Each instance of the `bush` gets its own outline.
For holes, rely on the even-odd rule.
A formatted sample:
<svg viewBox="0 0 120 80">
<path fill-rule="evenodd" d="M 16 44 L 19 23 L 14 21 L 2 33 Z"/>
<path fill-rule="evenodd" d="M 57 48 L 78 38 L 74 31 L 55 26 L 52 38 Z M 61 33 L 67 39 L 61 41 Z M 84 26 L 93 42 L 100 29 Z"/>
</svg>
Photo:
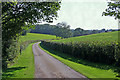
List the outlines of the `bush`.
<svg viewBox="0 0 120 80">
<path fill-rule="evenodd" d="M 43 41 L 40 43 L 48 48 L 53 49 L 53 50 L 61 52 L 67 54 L 71 55 L 75 57 L 87 60 L 92 62 L 96 62 L 110 64 L 114 64 L 118 63 L 118 62 L 120 58 L 120 55 L 119 57 L 115 55 L 118 55 L 120 52 L 120 43 L 116 42 L 99 42 L 101 41 L 97 42 L 99 41 L 93 42 L 95 41 L 91 42 L 77 42 L 71 43 L 73 42 L 68 43 L 64 43 L 45 41 Z"/>
</svg>

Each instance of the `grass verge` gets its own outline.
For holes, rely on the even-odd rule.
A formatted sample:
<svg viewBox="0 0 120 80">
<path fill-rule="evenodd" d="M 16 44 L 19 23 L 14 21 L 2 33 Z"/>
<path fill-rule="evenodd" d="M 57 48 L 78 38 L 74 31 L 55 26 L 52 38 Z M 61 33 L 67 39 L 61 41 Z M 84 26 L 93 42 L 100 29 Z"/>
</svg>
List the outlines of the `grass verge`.
<svg viewBox="0 0 120 80">
<path fill-rule="evenodd" d="M 22 55 L 19 55 L 18 58 L 13 65 L 8 68 L 7 69 L 4 73 L 3 71 L 2 78 L 34 78 L 34 72 L 35 68 L 34 63 L 34 58 L 32 50 L 32 45 L 35 43 L 32 43 L 29 45 L 28 46 L 23 52 L 22 50 Z"/>
<path fill-rule="evenodd" d="M 99 80 L 99 78 L 113 78 L 120 79 L 116 77 L 116 74 L 118 74 L 114 72 L 111 66 L 110 68 L 109 65 L 106 65 L 94 63 L 87 62 L 82 60 L 78 60 L 75 58 L 65 54 L 57 52 L 47 48 L 44 46 L 40 44 L 39 47 L 47 53 L 49 54 L 63 63 L 67 65 L 73 69 L 89 78 L 93 78 L 92 79 L 94 78 L 96 80 L 98 79 Z"/>
</svg>

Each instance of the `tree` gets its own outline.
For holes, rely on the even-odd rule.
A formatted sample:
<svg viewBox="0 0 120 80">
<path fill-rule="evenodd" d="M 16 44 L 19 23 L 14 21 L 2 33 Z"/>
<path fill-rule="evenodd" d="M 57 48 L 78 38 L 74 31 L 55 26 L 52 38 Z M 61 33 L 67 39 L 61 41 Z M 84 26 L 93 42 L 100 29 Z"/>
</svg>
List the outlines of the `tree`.
<svg viewBox="0 0 120 80">
<path fill-rule="evenodd" d="M 108 16 L 112 16 L 116 18 L 114 19 L 120 19 L 120 1 L 111 1 L 113 2 L 108 2 L 108 7 L 104 13 L 103 11 L 103 15 Z"/>
<path fill-rule="evenodd" d="M 115 1 L 113 2 L 108 2 L 108 9 L 107 7 L 106 12 L 103 12 L 103 15 L 108 16 L 114 16 L 116 20 L 117 19 L 120 19 L 120 1 Z M 117 53 L 115 57 L 117 59 L 115 60 L 119 60 L 117 61 L 118 63 L 116 64 L 120 66 L 120 54 Z M 120 77 L 120 69 L 117 69 L 117 72 L 119 73 L 118 77 L 119 75 Z M 120 46 L 120 42 L 118 42 L 118 48 Z M 120 51 L 120 47 L 118 50 Z"/>
<path fill-rule="evenodd" d="M 44 21 L 48 22 L 52 22 L 54 21 L 52 20 L 57 18 L 57 12 L 60 8 L 60 2 L 2 2 L 2 42 L 3 40 L 2 45 L 2 56 L 3 68 L 6 68 L 7 67 L 7 63 L 6 62 L 10 60 L 9 53 L 7 50 L 9 50 L 9 49 L 13 43 L 14 41 L 15 43 L 18 38 L 20 34 L 23 30 L 24 27 L 32 28 L 36 22 L 37 23 Z M 15 52 L 14 50 L 13 52 Z"/>
<path fill-rule="evenodd" d="M 45 24 L 41 25 L 36 25 L 35 29 L 31 29 L 31 31 L 29 32 L 34 33 L 38 33 L 47 34 L 56 35 L 56 37 L 58 37 L 67 38 L 72 36 L 72 31 L 70 29 L 70 25 L 65 24 L 61 23 L 59 23 L 56 25 Z"/>
<path fill-rule="evenodd" d="M 108 16 L 114 16 L 116 20 L 117 19 L 120 19 L 120 1 L 115 1 L 111 2 L 108 2 L 108 7 L 104 13 L 103 11 L 103 15 Z"/>
<path fill-rule="evenodd" d="M 84 30 L 81 28 L 76 28 L 74 31 L 74 37 L 77 36 L 78 36 L 82 35 Z"/>
<path fill-rule="evenodd" d="M 55 35 L 54 32 L 54 30 L 55 26 L 54 28 L 55 25 L 46 24 L 42 24 L 42 25 L 37 24 L 35 28 L 36 29 L 31 29 L 30 33 L 31 31 L 31 33 L 35 33 L 48 34 Z"/>
<path fill-rule="evenodd" d="M 67 23 L 63 22 L 59 23 L 58 23 L 55 28 L 54 32 L 57 37 L 67 38 L 72 36 L 72 33 L 70 29 L 70 25 L 67 25 Z"/>
</svg>

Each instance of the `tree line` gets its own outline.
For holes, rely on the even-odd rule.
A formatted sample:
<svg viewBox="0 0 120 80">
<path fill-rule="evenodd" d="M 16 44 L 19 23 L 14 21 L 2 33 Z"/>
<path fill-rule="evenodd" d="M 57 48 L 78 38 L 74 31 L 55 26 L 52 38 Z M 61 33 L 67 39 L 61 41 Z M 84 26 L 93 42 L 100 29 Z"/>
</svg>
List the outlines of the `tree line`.
<svg viewBox="0 0 120 80">
<path fill-rule="evenodd" d="M 85 30 L 81 28 L 71 29 L 70 28 L 71 26 L 64 22 L 60 22 L 62 23 L 57 23 L 56 25 L 44 24 L 39 25 L 41 24 L 34 25 L 36 26 L 36 27 L 32 29 L 24 31 L 23 30 L 24 35 L 28 32 L 33 33 L 48 34 L 52 35 L 56 35 L 56 37 L 66 38 L 80 36 L 93 34 L 107 32 L 111 31 L 115 31 L 118 29 L 114 30 L 111 29 L 107 30 L 103 29 L 99 30 Z"/>
</svg>

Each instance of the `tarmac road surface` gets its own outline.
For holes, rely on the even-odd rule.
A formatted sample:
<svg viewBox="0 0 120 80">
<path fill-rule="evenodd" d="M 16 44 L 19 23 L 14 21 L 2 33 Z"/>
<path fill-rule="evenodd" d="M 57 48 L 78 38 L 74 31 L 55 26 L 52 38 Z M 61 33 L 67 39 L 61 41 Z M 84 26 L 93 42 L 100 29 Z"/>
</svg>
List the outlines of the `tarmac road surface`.
<svg viewBox="0 0 120 80">
<path fill-rule="evenodd" d="M 86 77 L 79 73 L 75 71 L 69 67 L 58 60 L 54 58 L 45 52 L 41 49 L 40 49 L 38 45 L 39 45 L 39 42 L 34 44 L 33 45 L 32 47 L 34 56 L 35 68 L 35 78 L 85 78 L 83 79 L 87 80 L 85 79 Z"/>
</svg>

